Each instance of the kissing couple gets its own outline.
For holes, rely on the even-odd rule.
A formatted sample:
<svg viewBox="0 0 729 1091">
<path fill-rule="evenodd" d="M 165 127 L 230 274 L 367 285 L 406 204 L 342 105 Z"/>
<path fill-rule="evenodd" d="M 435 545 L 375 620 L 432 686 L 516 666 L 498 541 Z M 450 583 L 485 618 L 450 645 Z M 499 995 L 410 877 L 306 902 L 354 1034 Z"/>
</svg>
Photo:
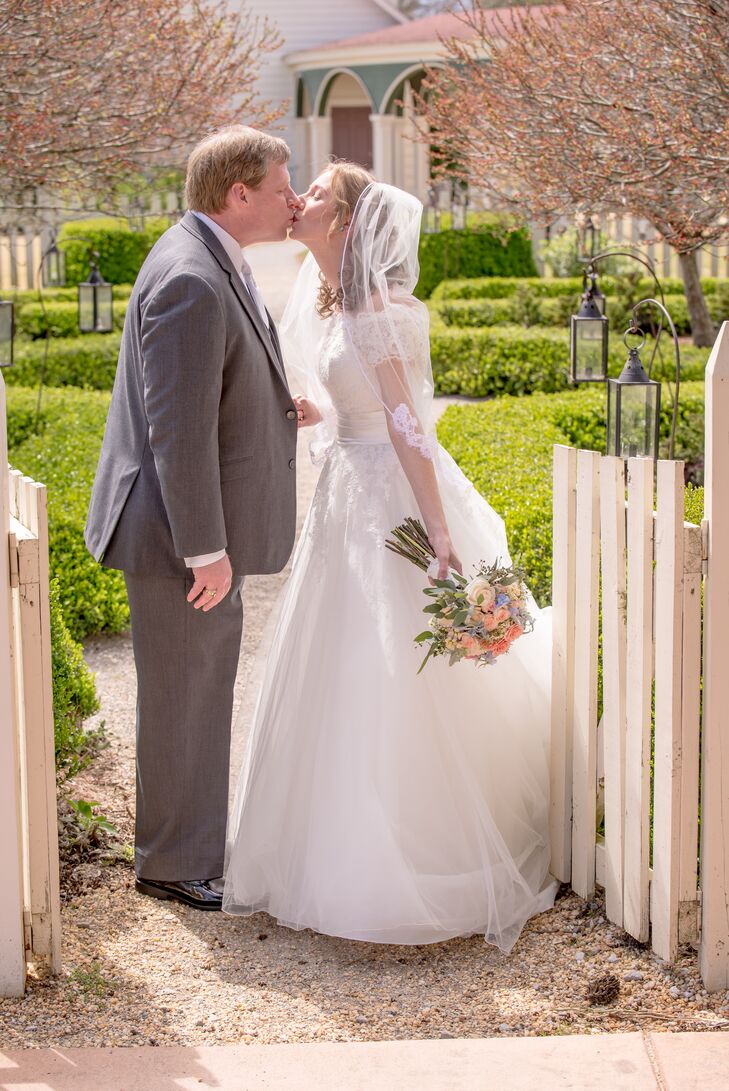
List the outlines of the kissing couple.
<svg viewBox="0 0 729 1091">
<path fill-rule="evenodd" d="M 118 366 L 87 523 L 86 544 L 97 560 L 124 573 L 130 606 L 137 687 L 136 887 L 143 894 L 231 914 L 270 913 L 281 925 L 370 942 L 418 945 L 476 933 L 509 952 L 528 918 L 552 905 L 556 885 L 549 875 L 548 758 L 551 634 L 549 613 L 529 604 L 536 625 L 492 669 L 434 661 L 421 676 L 414 635 L 423 628 L 423 577 L 384 546 L 391 529 L 411 515 L 423 520 L 441 576 L 498 558 L 509 564 L 505 525 L 436 440 L 427 306 L 415 297 L 422 206 L 416 198 L 349 163 L 330 164 L 300 196 L 290 187 L 288 146 L 278 137 L 237 125 L 205 138 L 190 154 L 186 180 L 187 214 L 158 240 L 141 268 L 128 306 Z M 281 601 L 233 809 L 227 813 L 233 691 L 241 644 L 244 576 L 282 570 L 295 542 L 297 429 L 307 427 L 320 475 Z M 309 248 L 277 333 L 243 253 L 253 243 L 284 241 L 289 234 Z"/>
</svg>

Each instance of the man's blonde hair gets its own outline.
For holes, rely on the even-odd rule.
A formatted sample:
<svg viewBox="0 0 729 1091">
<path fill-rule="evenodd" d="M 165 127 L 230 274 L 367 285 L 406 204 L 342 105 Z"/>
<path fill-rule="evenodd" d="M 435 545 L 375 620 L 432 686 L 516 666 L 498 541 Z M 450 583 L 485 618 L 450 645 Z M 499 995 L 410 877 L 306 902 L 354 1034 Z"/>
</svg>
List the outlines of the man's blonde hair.
<svg viewBox="0 0 729 1091">
<path fill-rule="evenodd" d="M 219 213 L 224 209 L 229 188 L 238 182 L 254 189 L 258 188 L 268 172 L 271 163 L 284 164 L 290 159 L 290 149 L 282 139 L 243 125 L 232 125 L 219 130 L 202 140 L 193 150 L 188 160 L 185 187 L 186 204 L 189 209 L 209 214 Z"/>
</svg>

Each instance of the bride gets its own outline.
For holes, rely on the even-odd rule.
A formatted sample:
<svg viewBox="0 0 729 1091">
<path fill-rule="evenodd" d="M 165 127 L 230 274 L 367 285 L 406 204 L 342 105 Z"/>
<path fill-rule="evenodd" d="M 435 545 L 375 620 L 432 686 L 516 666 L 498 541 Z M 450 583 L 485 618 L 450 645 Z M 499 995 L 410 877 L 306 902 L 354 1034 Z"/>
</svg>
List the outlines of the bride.
<svg viewBox="0 0 729 1091">
<path fill-rule="evenodd" d="M 280 610 L 230 822 L 223 909 L 232 915 L 265 911 L 289 927 L 377 943 L 422 944 L 478 933 L 508 953 L 528 918 L 552 906 L 556 885 L 548 873 L 548 749 L 550 650 L 550 616 L 531 603 L 536 627 L 490 668 L 434 660 L 417 676 L 422 654 L 412 640 L 424 627 L 423 574 L 384 547 L 392 529 L 410 515 L 423 519 L 443 577 L 450 566 L 469 575 L 477 561 L 509 560 L 504 525 L 434 437 L 427 308 L 414 297 L 422 205 L 409 194 L 373 179 L 358 166 L 338 162 L 311 184 L 292 234 L 309 249 L 281 325 L 288 370 L 305 396 L 298 400 L 300 424 L 313 426 L 312 456 L 322 464 L 319 481 L 296 551 Z"/>
</svg>

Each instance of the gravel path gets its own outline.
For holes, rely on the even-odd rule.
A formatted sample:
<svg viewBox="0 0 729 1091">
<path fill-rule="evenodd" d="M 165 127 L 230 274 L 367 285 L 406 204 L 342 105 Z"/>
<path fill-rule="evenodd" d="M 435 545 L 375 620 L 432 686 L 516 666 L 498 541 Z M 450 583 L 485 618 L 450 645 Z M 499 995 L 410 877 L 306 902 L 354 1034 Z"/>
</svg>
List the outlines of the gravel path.
<svg viewBox="0 0 729 1091">
<path fill-rule="evenodd" d="M 571 893 L 560 898 L 554 910 L 530 922 L 509 958 L 476 937 L 427 946 L 406 947 L 370 945 L 281 928 L 265 915 L 230 919 L 144 898 L 134 893 L 132 868 L 122 864 L 106 867 L 83 865 L 82 891 L 63 907 L 63 974 L 55 980 L 33 971 L 24 999 L 0 1001 L 0 1041 L 5 1048 L 42 1047 L 300 1042 L 583 1033 L 593 1031 L 729 1029 L 729 994 L 703 994 L 693 950 L 684 949 L 675 967 L 667 966 L 605 920 L 601 900 L 586 904 Z M 129 635 L 90 640 L 84 652 L 96 675 L 110 746 L 72 786 L 73 796 L 97 801 L 128 843 L 133 830 L 135 684 Z M 245 592 L 245 630 L 236 688 L 237 727 L 234 738 L 232 784 L 239 764 L 258 674 L 265 659 L 271 612 L 287 576 L 283 574 L 248 579 Z M 610 1006 L 589 1007 L 585 991 L 597 974 L 616 976 L 620 995 Z M 315 485 L 316 472 L 302 449 L 299 464 L 299 527 Z M 260 255 L 260 268 L 277 269 L 268 253 Z M 294 251 L 287 251 L 290 274 L 298 266 Z M 279 289 L 274 308 L 279 313 L 284 294 Z"/>
</svg>

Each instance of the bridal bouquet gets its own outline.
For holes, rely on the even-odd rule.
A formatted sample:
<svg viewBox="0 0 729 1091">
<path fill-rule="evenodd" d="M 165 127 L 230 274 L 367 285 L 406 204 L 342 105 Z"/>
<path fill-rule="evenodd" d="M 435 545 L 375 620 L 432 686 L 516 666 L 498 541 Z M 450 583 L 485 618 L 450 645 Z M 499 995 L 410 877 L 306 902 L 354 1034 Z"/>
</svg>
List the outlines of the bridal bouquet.
<svg viewBox="0 0 729 1091">
<path fill-rule="evenodd" d="M 425 588 L 423 593 L 433 599 L 423 610 L 432 616 L 430 628 L 415 637 L 415 643 L 428 645 L 428 651 L 419 669 L 419 674 L 432 656 L 448 655 L 450 666 L 464 658 L 473 660 L 480 664 L 490 664 L 507 651 L 516 639 L 533 628 L 533 619 L 525 608 L 526 592 L 522 571 L 518 568 L 502 566 L 498 560 L 488 567 L 483 561 L 470 581 L 452 569 L 445 580 L 435 578 L 435 555 L 422 524 L 417 520 L 410 518 L 393 530 L 393 540 L 386 540 L 386 547 L 413 563 L 433 578 L 434 586 Z"/>
</svg>

